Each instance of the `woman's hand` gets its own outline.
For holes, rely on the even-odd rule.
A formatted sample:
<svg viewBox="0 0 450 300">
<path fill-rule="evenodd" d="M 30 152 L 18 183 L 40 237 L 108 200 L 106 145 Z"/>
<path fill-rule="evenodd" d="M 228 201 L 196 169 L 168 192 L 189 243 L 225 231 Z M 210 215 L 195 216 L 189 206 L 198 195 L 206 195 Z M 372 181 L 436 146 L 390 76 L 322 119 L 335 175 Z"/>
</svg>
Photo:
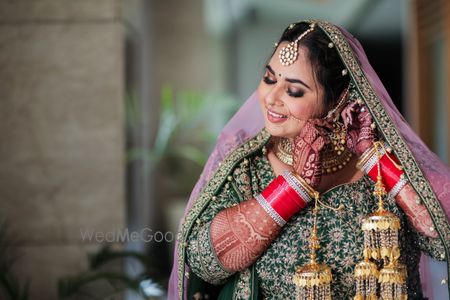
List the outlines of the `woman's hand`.
<svg viewBox="0 0 450 300">
<path fill-rule="evenodd" d="M 373 145 L 373 143 L 376 139 L 376 129 L 374 125 L 372 117 L 367 107 L 355 101 L 346 106 L 343 110 L 341 114 L 344 124 L 348 128 L 347 135 L 347 147 L 354 153 L 358 156 L 362 154 Z"/>
<path fill-rule="evenodd" d="M 322 169 L 320 157 L 320 152 L 329 141 L 327 133 L 327 129 L 332 128 L 331 124 L 325 121 L 317 119 L 311 119 L 305 124 L 300 133 L 294 140 L 293 145 L 293 169 L 298 174 L 309 184 L 314 188 L 317 188 L 320 182 L 322 174 Z"/>
</svg>

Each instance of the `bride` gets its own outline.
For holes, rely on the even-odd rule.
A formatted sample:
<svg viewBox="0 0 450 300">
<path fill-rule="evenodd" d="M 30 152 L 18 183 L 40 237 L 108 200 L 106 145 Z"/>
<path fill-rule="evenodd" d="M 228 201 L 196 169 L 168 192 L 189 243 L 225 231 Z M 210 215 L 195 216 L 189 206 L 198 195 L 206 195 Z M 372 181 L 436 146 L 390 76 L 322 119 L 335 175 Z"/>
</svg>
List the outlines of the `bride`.
<svg viewBox="0 0 450 300">
<path fill-rule="evenodd" d="M 169 299 L 351 299 L 379 299 L 380 295 L 386 299 L 423 299 L 422 286 L 428 279 L 420 276 L 419 263 L 422 252 L 439 261 L 448 261 L 450 238 L 448 217 L 450 209 L 449 170 L 423 143 L 399 113 L 367 59 L 358 41 L 343 29 L 326 22 L 309 20 L 288 25 L 274 49 L 258 88 L 224 129 L 191 196 L 180 229 L 174 265 L 169 288 Z M 389 223 L 389 230 L 376 226 L 381 218 Z M 444 262 L 440 266 L 448 268 L 448 264 Z"/>
</svg>

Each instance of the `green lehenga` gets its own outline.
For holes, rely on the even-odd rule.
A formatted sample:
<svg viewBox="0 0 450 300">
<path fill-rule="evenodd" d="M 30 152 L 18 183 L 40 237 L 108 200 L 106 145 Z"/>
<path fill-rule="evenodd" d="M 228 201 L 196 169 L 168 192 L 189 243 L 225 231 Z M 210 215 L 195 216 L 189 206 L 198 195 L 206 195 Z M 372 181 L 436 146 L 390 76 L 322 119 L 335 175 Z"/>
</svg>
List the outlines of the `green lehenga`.
<svg viewBox="0 0 450 300">
<path fill-rule="evenodd" d="M 246 146 L 248 155 L 238 158 L 237 162 L 227 161 L 235 167 L 224 165 L 220 168 L 232 170 L 227 174 L 223 174 L 224 178 L 216 192 L 209 195 L 202 194 L 200 198 L 211 198 L 207 205 L 199 215 L 193 226 L 187 239 L 186 251 L 188 264 L 193 274 L 190 279 L 189 299 L 206 299 L 204 295 L 212 292 L 209 284 L 216 285 L 220 292 L 220 299 L 291 299 L 295 293 L 295 286 L 291 280 L 296 266 L 305 264 L 310 256 L 307 247 L 312 226 L 312 206 L 308 207 L 291 219 L 285 226 L 280 234 L 252 267 L 236 274 L 231 274 L 223 270 L 215 254 L 209 239 L 209 224 L 217 213 L 226 208 L 251 198 L 262 191 L 275 177 L 271 166 L 262 150 L 268 140 L 264 131 Z M 342 204 L 346 207 L 341 212 L 323 208 L 319 215 L 319 236 L 322 247 L 318 252 L 318 259 L 331 267 L 333 275 L 332 290 L 333 299 L 352 299 L 355 293 L 353 274 L 355 264 L 361 260 L 363 245 L 363 233 L 360 227 L 360 219 L 377 209 L 377 201 L 372 194 L 373 184 L 369 177 L 364 176 L 356 182 L 337 186 L 323 194 L 322 200 L 335 208 Z M 402 229 L 400 233 L 401 249 L 401 258 L 408 268 L 408 291 L 409 299 L 423 299 L 418 269 L 421 250 L 439 261 L 445 251 L 439 239 L 430 239 L 416 233 L 408 223 L 406 217 L 391 198 L 385 204 L 387 209 L 399 216 L 402 221 Z"/>
</svg>

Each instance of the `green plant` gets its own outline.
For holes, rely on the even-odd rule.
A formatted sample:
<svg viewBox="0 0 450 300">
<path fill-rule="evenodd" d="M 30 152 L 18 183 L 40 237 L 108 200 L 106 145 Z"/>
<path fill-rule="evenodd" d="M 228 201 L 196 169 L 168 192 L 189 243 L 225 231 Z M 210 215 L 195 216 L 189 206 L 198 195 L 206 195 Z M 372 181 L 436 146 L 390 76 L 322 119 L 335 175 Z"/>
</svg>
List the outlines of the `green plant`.
<svg viewBox="0 0 450 300">
<path fill-rule="evenodd" d="M 215 139 L 226 121 L 229 117 L 237 108 L 238 102 L 231 97 L 225 95 L 205 93 L 201 93 L 193 91 L 180 91 L 176 92 L 169 86 L 164 86 L 161 92 L 159 125 L 153 145 L 150 149 L 144 149 L 140 147 L 133 147 L 129 149 L 127 157 L 129 161 L 140 160 L 152 165 L 160 161 L 167 156 L 173 159 L 184 159 L 201 166 L 206 162 L 207 154 L 211 148 Z M 127 128 L 134 128 L 140 124 L 140 110 L 135 96 L 131 94 L 126 98 L 127 124 Z"/>
<path fill-rule="evenodd" d="M 147 278 L 151 278 L 155 280 L 163 280 L 156 270 L 152 267 L 153 261 L 147 256 L 133 251 L 113 250 L 108 246 L 105 246 L 96 253 L 89 257 L 89 269 L 82 273 L 62 278 L 58 281 L 58 295 L 60 300 L 77 299 L 109 299 L 115 295 L 119 295 L 128 289 L 144 296 L 140 287 L 141 282 Z M 131 276 L 124 271 L 124 261 L 131 259 L 141 266 L 142 272 L 135 276 Z"/>
</svg>

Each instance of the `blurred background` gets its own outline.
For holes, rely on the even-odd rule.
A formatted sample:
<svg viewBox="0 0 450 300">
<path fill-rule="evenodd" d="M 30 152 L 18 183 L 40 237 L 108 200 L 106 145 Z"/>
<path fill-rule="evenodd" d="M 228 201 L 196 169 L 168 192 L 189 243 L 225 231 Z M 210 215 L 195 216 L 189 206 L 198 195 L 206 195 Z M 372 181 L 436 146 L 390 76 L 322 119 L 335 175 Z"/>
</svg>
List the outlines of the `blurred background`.
<svg viewBox="0 0 450 300">
<path fill-rule="evenodd" d="M 177 227 L 190 192 L 199 175 L 221 127 L 257 86 L 266 60 L 280 34 L 289 23 L 305 18 L 324 19 L 345 27 L 361 41 L 371 62 L 398 107 L 429 147 L 448 163 L 450 153 L 448 116 L 450 29 L 450 3 L 444 0 L 277 0 L 177 0 L 1 0 L 0 8 L 0 299 L 165 299 L 165 290 L 172 262 L 172 254 Z"/>
</svg>

